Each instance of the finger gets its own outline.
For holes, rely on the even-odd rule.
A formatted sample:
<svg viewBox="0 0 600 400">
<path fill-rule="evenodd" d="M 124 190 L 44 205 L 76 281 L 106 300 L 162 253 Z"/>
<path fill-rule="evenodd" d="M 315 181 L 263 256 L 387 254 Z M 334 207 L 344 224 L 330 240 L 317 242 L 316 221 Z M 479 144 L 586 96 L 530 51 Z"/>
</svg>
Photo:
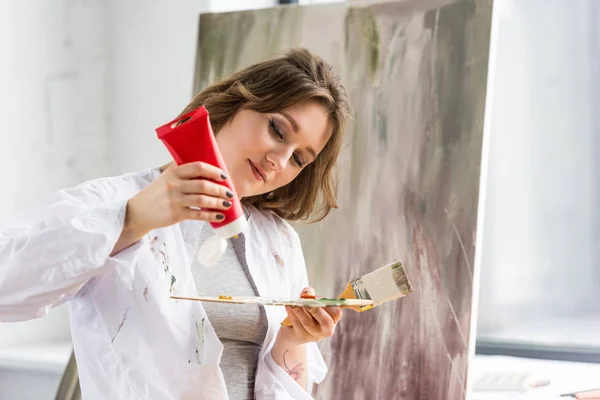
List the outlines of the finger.
<svg viewBox="0 0 600 400">
<path fill-rule="evenodd" d="M 221 213 L 212 211 L 200 210 L 185 208 L 183 211 L 183 215 L 184 219 L 196 220 L 200 220 L 212 222 L 218 222 L 224 220 L 224 215 Z"/>
<path fill-rule="evenodd" d="M 340 321 L 343 316 L 343 309 L 339 307 L 325 307 L 324 309 L 326 313 L 328 313 L 331 317 L 334 323 L 335 324 L 336 324 Z"/>
<path fill-rule="evenodd" d="M 223 170 L 212 165 L 207 163 L 201 162 L 193 162 L 180 165 L 174 171 L 177 176 L 182 179 L 204 178 L 211 179 L 217 181 L 222 181 L 227 179 L 227 176 Z"/>
<path fill-rule="evenodd" d="M 291 306 L 285 306 L 285 309 L 287 313 L 288 317 L 293 324 L 294 321 L 298 322 L 294 312 Z"/>
<path fill-rule="evenodd" d="M 321 332 L 327 336 L 331 336 L 333 333 L 335 328 L 335 324 L 332 318 L 323 308 L 319 307 L 314 307 L 307 310 L 308 313 L 316 320 L 318 324 L 318 328 Z"/>
<path fill-rule="evenodd" d="M 292 311 L 301 325 L 311 336 L 318 337 L 322 336 L 320 333 L 320 329 L 318 324 L 316 320 L 302 307 L 293 307 Z"/>
<path fill-rule="evenodd" d="M 211 196 L 218 197 L 225 199 L 229 199 L 233 198 L 233 192 L 223 185 L 203 179 L 195 179 L 193 180 L 187 180 L 179 181 L 179 189 L 181 193 L 186 194 L 203 194 Z"/>
<path fill-rule="evenodd" d="M 301 294 L 307 294 L 314 295 L 315 293 L 314 289 L 310 287 L 306 287 L 302 290 Z"/>
<path fill-rule="evenodd" d="M 181 195 L 181 204 L 185 207 L 196 207 L 209 209 L 216 210 L 225 210 L 230 208 L 232 204 L 230 200 L 223 200 L 222 198 L 214 197 L 206 195 L 194 195 L 191 194 L 187 195 Z"/>
<path fill-rule="evenodd" d="M 295 309 L 289 306 L 286 306 L 285 308 L 293 328 L 298 336 L 307 338 L 312 336 L 304 327 L 296 315 L 295 310 Z"/>
<path fill-rule="evenodd" d="M 315 298 L 315 292 L 313 288 L 309 287 L 305 287 L 302 291 L 300 295 L 301 298 Z"/>
</svg>

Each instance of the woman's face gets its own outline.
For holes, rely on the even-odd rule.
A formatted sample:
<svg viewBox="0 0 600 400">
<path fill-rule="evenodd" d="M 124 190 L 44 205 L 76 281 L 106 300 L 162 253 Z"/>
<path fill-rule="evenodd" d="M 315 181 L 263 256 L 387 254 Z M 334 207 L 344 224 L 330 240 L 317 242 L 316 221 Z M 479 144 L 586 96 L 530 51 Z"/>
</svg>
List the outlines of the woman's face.
<svg viewBox="0 0 600 400">
<path fill-rule="evenodd" d="M 216 139 L 237 193 L 240 198 L 267 193 L 288 184 L 301 172 L 302 168 L 311 163 L 322 150 L 331 136 L 332 131 L 325 108 L 316 102 L 303 102 L 295 105 L 281 112 L 263 114 L 252 110 L 242 109 L 218 132 Z"/>
</svg>

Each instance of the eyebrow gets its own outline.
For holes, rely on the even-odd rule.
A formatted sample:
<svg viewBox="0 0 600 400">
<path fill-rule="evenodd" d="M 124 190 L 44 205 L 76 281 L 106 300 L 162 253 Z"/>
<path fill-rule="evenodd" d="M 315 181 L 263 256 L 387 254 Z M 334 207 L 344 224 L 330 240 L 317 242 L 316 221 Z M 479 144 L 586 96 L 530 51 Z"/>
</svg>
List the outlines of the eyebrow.
<svg viewBox="0 0 600 400">
<path fill-rule="evenodd" d="M 297 133 L 299 132 L 299 127 L 296 121 L 292 116 L 287 113 L 283 111 L 278 112 L 286 118 L 291 125 L 294 132 Z M 317 157 L 317 155 L 315 151 L 312 147 L 308 146 L 307 148 L 306 146 L 306 150 L 315 160 Z"/>
<path fill-rule="evenodd" d="M 281 111 L 280 114 L 284 116 L 288 121 L 291 125 L 295 133 L 298 133 L 299 129 L 299 127 L 297 123 L 293 117 L 287 113 L 283 111 Z"/>
</svg>

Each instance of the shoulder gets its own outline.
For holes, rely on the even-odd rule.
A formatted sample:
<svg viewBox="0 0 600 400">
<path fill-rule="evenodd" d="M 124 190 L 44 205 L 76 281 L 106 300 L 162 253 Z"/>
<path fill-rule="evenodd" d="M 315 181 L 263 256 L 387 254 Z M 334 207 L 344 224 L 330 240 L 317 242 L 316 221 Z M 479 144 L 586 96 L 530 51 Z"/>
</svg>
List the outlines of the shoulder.
<svg viewBox="0 0 600 400">
<path fill-rule="evenodd" d="M 71 187 L 58 190 L 42 201 L 41 207 L 22 217 L 21 223 L 31 223 L 63 217 L 71 216 L 81 211 L 111 204 L 117 206 L 133 196 L 150 183 L 158 174 L 158 170 L 149 170 L 134 172 L 118 176 L 100 178 L 87 181 Z"/>
<path fill-rule="evenodd" d="M 159 169 L 145 169 L 147 170 L 136 171 L 116 176 L 104 177 L 99 178 L 85 182 L 75 187 L 90 188 L 97 188 L 102 187 L 118 189 L 127 187 L 138 188 L 143 188 L 148 185 L 160 175 Z"/>
<path fill-rule="evenodd" d="M 131 196 L 151 183 L 159 174 L 158 169 L 147 169 L 145 170 L 132 172 L 117 176 L 103 177 L 81 183 L 71 188 L 60 190 L 56 195 L 60 197 L 74 197 L 87 199 L 91 200 L 95 199 L 99 201 L 109 201 L 118 197 L 125 196 Z"/>
</svg>

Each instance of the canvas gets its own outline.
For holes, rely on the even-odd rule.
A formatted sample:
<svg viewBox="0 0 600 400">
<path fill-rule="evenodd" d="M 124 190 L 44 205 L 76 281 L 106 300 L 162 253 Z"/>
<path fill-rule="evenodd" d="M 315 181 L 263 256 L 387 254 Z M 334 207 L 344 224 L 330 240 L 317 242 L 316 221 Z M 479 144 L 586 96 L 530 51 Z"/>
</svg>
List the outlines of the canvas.
<svg viewBox="0 0 600 400">
<path fill-rule="evenodd" d="M 345 145 L 339 163 L 339 207 L 322 222 L 312 225 L 296 224 L 303 243 L 311 283 L 322 296 L 337 296 L 349 281 L 391 261 L 402 260 L 415 291 L 409 296 L 363 313 L 347 311 L 334 336 L 320 344 L 331 371 L 324 382 L 313 391 L 317 399 L 461 399 L 465 397 L 469 354 L 474 342 L 471 319 L 474 291 L 473 275 L 492 4 L 492 0 L 471 1 L 407 0 L 403 1 L 334 3 L 328 5 L 296 6 L 201 16 L 194 87 L 195 92 L 224 76 L 289 47 L 304 46 L 328 60 L 339 70 L 356 114 L 347 129 Z"/>
</svg>

